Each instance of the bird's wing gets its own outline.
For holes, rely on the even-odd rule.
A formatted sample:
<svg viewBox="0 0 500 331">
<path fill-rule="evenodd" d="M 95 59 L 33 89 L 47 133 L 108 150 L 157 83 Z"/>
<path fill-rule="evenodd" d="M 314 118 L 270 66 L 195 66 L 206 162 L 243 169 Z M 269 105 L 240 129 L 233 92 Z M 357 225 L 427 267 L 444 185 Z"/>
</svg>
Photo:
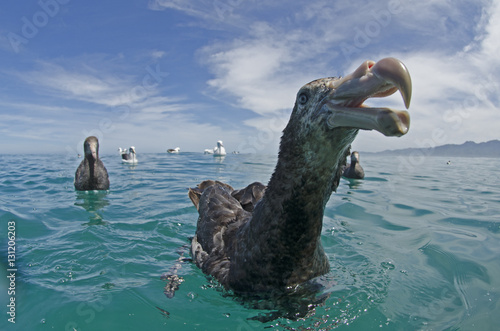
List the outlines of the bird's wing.
<svg viewBox="0 0 500 331">
<path fill-rule="evenodd" d="M 258 201 L 260 201 L 264 194 L 266 189 L 266 186 L 259 182 L 255 182 L 240 190 L 235 190 L 230 194 L 239 201 L 244 210 L 251 212 L 253 212 L 253 210 Z"/>
<path fill-rule="evenodd" d="M 198 184 L 196 188 L 189 188 L 188 195 L 191 200 L 199 212 L 199 203 L 201 196 L 206 188 L 216 185 L 222 186 L 226 188 L 231 192 L 235 190 L 229 185 L 221 182 L 210 180 L 206 180 Z"/>
<path fill-rule="evenodd" d="M 229 260 L 226 253 L 232 244 L 230 238 L 235 238 L 234 232 L 244 223 L 250 219 L 251 214 L 243 209 L 239 201 L 230 194 L 234 191 L 229 185 L 216 181 L 204 181 L 196 188 L 189 190 L 189 196 L 197 208 L 199 213 L 196 234 L 192 242 L 192 255 L 195 262 L 204 272 L 212 275 L 221 280 L 219 277 L 224 277 L 227 273 L 229 266 Z"/>
<path fill-rule="evenodd" d="M 74 185 L 77 190 L 84 190 L 86 182 L 89 180 L 89 176 L 88 171 L 85 171 L 85 158 L 80 164 L 75 173 Z"/>
</svg>

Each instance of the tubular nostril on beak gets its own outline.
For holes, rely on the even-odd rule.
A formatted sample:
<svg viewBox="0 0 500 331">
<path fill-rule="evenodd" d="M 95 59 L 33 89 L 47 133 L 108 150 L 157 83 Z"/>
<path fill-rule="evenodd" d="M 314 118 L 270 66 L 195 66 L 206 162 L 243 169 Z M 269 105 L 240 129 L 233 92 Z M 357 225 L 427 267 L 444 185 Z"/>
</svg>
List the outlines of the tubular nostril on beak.
<svg viewBox="0 0 500 331">
<path fill-rule="evenodd" d="M 358 78 L 364 76 L 375 64 L 375 62 L 373 61 L 368 60 L 363 63 L 350 75 L 352 79 L 353 78 Z"/>
</svg>

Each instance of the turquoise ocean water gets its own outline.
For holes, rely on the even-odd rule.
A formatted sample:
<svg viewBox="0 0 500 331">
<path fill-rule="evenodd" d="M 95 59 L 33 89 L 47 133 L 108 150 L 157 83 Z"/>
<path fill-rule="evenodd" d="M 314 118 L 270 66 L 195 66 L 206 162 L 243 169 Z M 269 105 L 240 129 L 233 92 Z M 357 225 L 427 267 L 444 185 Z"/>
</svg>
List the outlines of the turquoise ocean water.
<svg viewBox="0 0 500 331">
<path fill-rule="evenodd" d="M 322 241 L 331 263 L 331 271 L 325 277 L 327 301 L 304 318 L 296 320 L 279 319 L 263 323 L 251 318 L 267 312 L 245 306 L 223 291 L 191 263 L 183 262 L 177 273 L 185 280 L 171 300 L 164 295 L 162 274 L 176 267 L 183 247 L 195 231 L 197 213 L 187 196 L 187 189 L 206 179 L 219 179 L 238 189 L 256 180 L 267 183 L 276 162 L 276 156 L 248 155 L 229 155 L 223 160 L 197 153 L 166 154 L 139 154 L 139 164 L 132 166 L 120 164 L 119 155 L 106 155 L 102 157 L 110 175 L 111 189 L 107 192 L 76 193 L 73 186 L 74 173 L 81 159 L 60 155 L 0 155 L 0 234 L 2 275 L 0 281 L 0 330 L 333 330 L 498 330 L 500 320 L 500 159 L 471 158 L 411 157 L 393 158 L 360 155 L 367 178 L 361 181 L 350 181 L 343 179 L 328 203 L 325 213 Z M 8 223 L 15 224 L 15 295 L 8 294 Z M 15 297 L 15 325 L 8 321 L 9 299 Z"/>
</svg>

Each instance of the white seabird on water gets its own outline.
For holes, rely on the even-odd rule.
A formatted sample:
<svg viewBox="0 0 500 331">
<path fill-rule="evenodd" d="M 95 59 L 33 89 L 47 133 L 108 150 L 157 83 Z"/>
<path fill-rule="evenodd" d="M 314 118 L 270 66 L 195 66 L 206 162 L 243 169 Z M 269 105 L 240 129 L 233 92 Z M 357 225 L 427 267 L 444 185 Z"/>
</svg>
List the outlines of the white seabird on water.
<svg viewBox="0 0 500 331">
<path fill-rule="evenodd" d="M 213 155 L 216 156 L 225 156 L 226 154 L 225 147 L 224 149 L 223 143 L 220 139 L 218 142 L 217 140 L 217 145 L 213 150 Z"/>
<path fill-rule="evenodd" d="M 133 164 L 139 163 L 136 155 L 135 147 L 133 146 L 132 145 L 129 149 L 128 154 L 126 150 L 122 150 L 120 147 L 119 150 L 121 155 L 122 161 L 122 163 Z"/>
<path fill-rule="evenodd" d="M 178 147 L 177 147 L 173 149 L 167 149 L 167 152 L 171 154 L 178 154 L 180 152 L 180 148 Z"/>
</svg>

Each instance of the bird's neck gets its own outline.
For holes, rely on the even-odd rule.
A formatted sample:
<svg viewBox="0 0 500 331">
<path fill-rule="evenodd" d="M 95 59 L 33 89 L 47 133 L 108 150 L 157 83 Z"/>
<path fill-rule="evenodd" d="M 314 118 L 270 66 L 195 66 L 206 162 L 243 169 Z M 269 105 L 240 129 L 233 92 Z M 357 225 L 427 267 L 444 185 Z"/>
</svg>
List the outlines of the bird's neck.
<svg viewBox="0 0 500 331">
<path fill-rule="evenodd" d="M 278 273 L 287 274 L 287 279 L 283 281 L 288 285 L 299 283 L 328 272 L 328 262 L 322 247 L 320 237 L 322 229 L 322 223 L 325 206 L 332 192 L 338 185 L 341 175 L 341 169 L 349 152 L 349 147 L 358 130 L 349 135 L 345 141 L 329 142 L 325 145 L 318 146 L 317 142 L 298 144 L 291 140 L 282 140 L 278 162 L 262 200 L 255 207 L 251 221 L 247 223 L 245 237 L 249 238 L 249 245 L 256 245 L 260 237 L 273 243 L 262 243 L 262 247 L 269 248 L 270 252 L 260 252 L 260 254 L 273 256 L 277 259 L 269 265 L 276 269 Z M 247 258 L 256 258 L 254 255 Z"/>
<path fill-rule="evenodd" d="M 271 178 L 261 205 L 254 212 L 255 217 L 261 220 L 267 219 L 271 226 L 278 226 L 272 223 L 279 223 L 283 228 L 283 236 L 297 236 L 296 240 L 290 242 L 298 244 L 304 240 L 310 243 L 315 239 L 319 239 L 322 227 L 322 223 L 325 206 L 339 182 L 341 166 L 348 152 L 348 146 L 335 155 L 318 154 L 314 151 L 297 149 L 293 150 L 282 151 L 274 173 Z M 259 213 L 266 213 L 266 217 L 262 217 Z"/>
<path fill-rule="evenodd" d="M 89 169 L 90 178 L 94 178 L 95 176 L 95 165 L 97 161 L 98 160 L 93 160 L 95 159 L 91 156 L 87 157 L 86 156 L 87 163 L 88 161 Z"/>
</svg>

